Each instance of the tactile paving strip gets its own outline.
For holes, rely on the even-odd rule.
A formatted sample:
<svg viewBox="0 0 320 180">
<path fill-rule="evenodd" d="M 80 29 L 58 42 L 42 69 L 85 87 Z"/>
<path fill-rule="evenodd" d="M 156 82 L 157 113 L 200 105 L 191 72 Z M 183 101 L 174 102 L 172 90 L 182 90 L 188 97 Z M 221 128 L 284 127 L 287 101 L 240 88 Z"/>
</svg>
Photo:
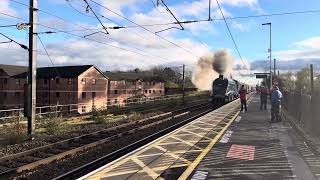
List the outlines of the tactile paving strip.
<svg viewBox="0 0 320 180">
<path fill-rule="evenodd" d="M 80 179 L 157 179 L 155 178 L 161 179 L 161 175 L 164 171 L 168 172 L 172 169 L 180 168 L 185 169 L 194 161 L 203 150 L 223 128 L 225 126 L 234 118 L 239 110 L 239 100 L 237 100 L 203 116 L 180 128 L 133 153 L 117 160 L 85 176 Z"/>
</svg>

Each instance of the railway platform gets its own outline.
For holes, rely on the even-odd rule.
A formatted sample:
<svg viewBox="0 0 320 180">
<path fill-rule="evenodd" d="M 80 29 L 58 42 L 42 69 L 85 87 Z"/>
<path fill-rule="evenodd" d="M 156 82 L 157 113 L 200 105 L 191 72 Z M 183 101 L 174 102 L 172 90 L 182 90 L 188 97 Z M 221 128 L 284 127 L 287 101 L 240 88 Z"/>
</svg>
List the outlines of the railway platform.
<svg viewBox="0 0 320 180">
<path fill-rule="evenodd" d="M 239 112 L 240 106 L 239 100 L 234 101 L 197 119 L 186 125 L 140 148 L 131 153 L 116 160 L 80 178 L 81 179 L 190 179 L 194 180 L 215 179 L 269 179 L 275 180 L 280 179 L 301 179 L 305 180 L 320 179 L 320 156 L 311 149 L 294 129 L 289 122 L 285 121 L 278 123 L 270 123 L 270 115 L 269 111 L 259 111 L 259 101 L 258 96 L 253 95 L 248 101 L 248 112 L 245 113 Z"/>
</svg>

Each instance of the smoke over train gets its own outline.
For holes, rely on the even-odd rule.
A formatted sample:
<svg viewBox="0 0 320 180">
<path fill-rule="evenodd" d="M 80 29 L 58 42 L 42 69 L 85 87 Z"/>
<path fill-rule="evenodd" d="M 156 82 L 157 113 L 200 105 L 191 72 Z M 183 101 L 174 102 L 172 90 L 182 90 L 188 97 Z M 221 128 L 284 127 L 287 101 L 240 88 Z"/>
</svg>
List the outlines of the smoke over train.
<svg viewBox="0 0 320 180">
<path fill-rule="evenodd" d="M 211 92 L 212 102 L 217 105 L 221 105 L 227 102 L 229 102 L 237 98 L 238 98 L 238 92 L 242 84 L 238 81 L 228 77 L 232 72 L 232 68 L 234 60 L 229 51 L 224 49 L 211 53 L 199 59 L 196 67 L 193 73 L 192 82 L 201 90 L 210 90 Z"/>
</svg>

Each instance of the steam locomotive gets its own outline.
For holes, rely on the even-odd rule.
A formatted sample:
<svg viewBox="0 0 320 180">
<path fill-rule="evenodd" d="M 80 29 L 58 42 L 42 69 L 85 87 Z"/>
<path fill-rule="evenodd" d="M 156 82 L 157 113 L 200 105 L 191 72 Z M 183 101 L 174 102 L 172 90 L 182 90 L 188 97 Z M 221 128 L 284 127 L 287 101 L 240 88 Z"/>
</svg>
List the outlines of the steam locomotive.
<svg viewBox="0 0 320 180">
<path fill-rule="evenodd" d="M 238 93 L 241 87 L 241 84 L 236 80 L 231 79 L 227 78 L 224 78 L 223 75 L 220 75 L 212 84 L 212 90 L 211 94 L 212 100 L 212 104 L 215 106 L 220 106 L 226 103 L 230 102 L 239 97 L 239 95 Z"/>
</svg>

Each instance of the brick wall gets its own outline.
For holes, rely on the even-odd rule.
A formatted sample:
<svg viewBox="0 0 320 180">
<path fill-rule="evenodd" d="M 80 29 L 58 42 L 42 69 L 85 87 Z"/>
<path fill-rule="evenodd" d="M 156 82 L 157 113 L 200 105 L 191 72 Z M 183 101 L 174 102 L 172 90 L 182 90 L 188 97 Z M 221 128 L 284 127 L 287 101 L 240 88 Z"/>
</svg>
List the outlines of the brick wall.
<svg viewBox="0 0 320 180">
<path fill-rule="evenodd" d="M 19 108 L 23 107 L 24 93 L 24 84 L 26 83 L 26 79 L 16 79 L 5 76 L 1 76 L 3 77 L 0 77 L 0 109 Z"/>
<path fill-rule="evenodd" d="M 91 67 L 91 68 L 82 74 L 78 77 L 78 91 L 77 93 L 78 103 L 83 104 L 78 110 L 80 112 L 86 112 L 91 111 L 93 106 L 94 106 L 98 109 L 104 108 L 106 106 L 108 91 L 108 79 L 107 79 L 98 71 L 93 67 Z"/>
<path fill-rule="evenodd" d="M 119 81 L 114 81 L 110 80 L 109 94 L 108 98 L 111 103 L 119 103 L 121 104 L 125 102 L 128 98 L 136 96 L 152 97 L 165 95 L 164 94 L 164 83 L 160 82 L 144 82 L 140 80 L 134 81 L 127 81 L 123 80 Z"/>
</svg>

